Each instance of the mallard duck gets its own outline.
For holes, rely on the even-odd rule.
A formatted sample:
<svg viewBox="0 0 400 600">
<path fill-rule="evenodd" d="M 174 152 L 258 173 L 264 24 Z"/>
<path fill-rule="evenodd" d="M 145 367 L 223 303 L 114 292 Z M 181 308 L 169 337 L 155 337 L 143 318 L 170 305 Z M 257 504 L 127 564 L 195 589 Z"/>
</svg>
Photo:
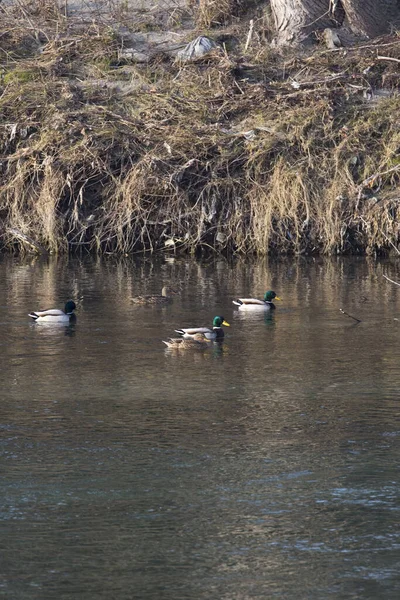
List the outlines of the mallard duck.
<svg viewBox="0 0 400 600">
<path fill-rule="evenodd" d="M 167 286 L 164 286 L 161 291 L 161 295 L 152 295 L 136 296 L 131 299 L 133 303 L 138 304 L 164 304 L 172 301 L 171 295 L 177 293 L 171 289 Z"/>
<path fill-rule="evenodd" d="M 192 339 L 178 338 L 170 338 L 166 341 L 163 340 L 163 343 L 167 345 L 167 347 L 171 349 L 186 350 L 194 349 L 195 350 L 203 350 L 208 347 L 211 340 L 208 340 L 203 333 L 196 333 Z"/>
<path fill-rule="evenodd" d="M 210 341 L 221 340 L 224 338 L 224 332 L 221 325 L 227 326 L 231 326 L 225 321 L 223 316 L 216 316 L 213 321 L 213 328 L 200 327 L 198 328 L 183 328 L 175 331 L 181 335 L 182 335 L 184 339 L 192 339 L 197 333 L 204 334 L 205 338 Z"/>
<path fill-rule="evenodd" d="M 264 299 L 262 300 L 254 298 L 240 298 L 233 300 L 233 304 L 239 306 L 239 310 L 266 310 L 275 309 L 275 306 L 272 301 L 273 299 L 280 300 L 274 291 L 266 291 L 264 297 Z"/>
<path fill-rule="evenodd" d="M 50 309 L 32 312 L 28 315 L 36 321 L 34 322 L 59 323 L 68 323 L 72 317 L 74 317 L 73 311 L 77 308 L 75 304 L 72 300 L 68 300 L 65 305 L 64 311 L 57 309 Z"/>
</svg>

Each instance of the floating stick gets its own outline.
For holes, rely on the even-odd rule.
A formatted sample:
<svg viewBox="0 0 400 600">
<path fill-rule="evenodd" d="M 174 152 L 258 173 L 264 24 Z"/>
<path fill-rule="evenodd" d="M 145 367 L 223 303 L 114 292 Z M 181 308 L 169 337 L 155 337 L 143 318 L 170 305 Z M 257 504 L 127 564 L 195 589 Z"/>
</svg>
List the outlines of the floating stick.
<svg viewBox="0 0 400 600">
<path fill-rule="evenodd" d="M 354 320 L 359 323 L 362 322 L 361 319 L 359 319 L 351 315 L 346 312 L 341 308 L 340 307 L 340 312 L 346 316 Z"/>
</svg>

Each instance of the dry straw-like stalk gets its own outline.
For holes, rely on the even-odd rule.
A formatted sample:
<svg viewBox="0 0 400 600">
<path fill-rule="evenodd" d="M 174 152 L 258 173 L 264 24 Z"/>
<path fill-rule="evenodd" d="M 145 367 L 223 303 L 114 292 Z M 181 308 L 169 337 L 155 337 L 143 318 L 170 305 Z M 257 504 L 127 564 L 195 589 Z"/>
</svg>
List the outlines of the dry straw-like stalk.
<svg viewBox="0 0 400 600">
<path fill-rule="evenodd" d="M 184 66 L 167 58 L 139 66 L 119 59 L 120 40 L 106 28 L 66 37 L 41 38 L 41 50 L 38 54 L 29 29 L 14 24 L 2 29 L 3 47 L 0 86 L 0 230 L 3 246 L 17 247 L 24 238 L 52 253 L 82 248 L 121 253 L 148 250 L 220 251 L 228 253 L 397 252 L 400 157 L 399 95 L 368 99 L 369 90 L 383 85 L 384 77 L 394 88 L 396 61 L 381 61 L 374 71 L 373 57 L 361 50 L 301 57 L 281 54 L 261 45 L 262 31 L 255 31 L 244 60 L 239 54 L 216 53 Z M 395 59 L 400 55 L 400 43 L 393 37 L 390 51 Z"/>
<path fill-rule="evenodd" d="M 240 3 L 239 0 L 197 0 L 191 3 L 197 25 L 201 28 L 208 28 L 220 26 L 228 23 L 239 7 Z"/>
</svg>

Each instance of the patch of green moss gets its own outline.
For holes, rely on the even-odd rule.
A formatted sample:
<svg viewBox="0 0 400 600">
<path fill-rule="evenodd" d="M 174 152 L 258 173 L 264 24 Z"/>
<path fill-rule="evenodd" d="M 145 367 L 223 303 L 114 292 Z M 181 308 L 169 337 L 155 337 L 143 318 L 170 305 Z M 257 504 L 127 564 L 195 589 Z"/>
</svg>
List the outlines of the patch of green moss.
<svg viewBox="0 0 400 600">
<path fill-rule="evenodd" d="M 29 70 L 15 69 L 5 74 L 3 80 L 4 84 L 8 85 L 18 83 L 23 84 L 34 80 L 37 76 L 36 72 Z"/>
</svg>

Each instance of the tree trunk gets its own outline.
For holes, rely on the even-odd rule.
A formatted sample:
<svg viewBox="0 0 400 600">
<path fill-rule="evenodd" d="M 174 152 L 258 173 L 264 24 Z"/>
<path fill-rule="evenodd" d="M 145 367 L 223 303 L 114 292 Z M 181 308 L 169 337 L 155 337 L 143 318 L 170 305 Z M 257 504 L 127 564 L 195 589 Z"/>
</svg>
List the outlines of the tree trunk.
<svg viewBox="0 0 400 600">
<path fill-rule="evenodd" d="M 342 0 L 342 4 L 346 14 L 347 21 L 350 27 L 355 34 L 365 35 L 371 38 L 390 32 L 400 21 L 400 0 Z"/>
<path fill-rule="evenodd" d="M 318 29 L 324 29 L 328 27 L 334 27 L 336 24 L 329 13 L 330 0 L 270 0 L 277 33 L 277 42 L 280 44 L 285 44 L 293 42 L 301 42 L 306 41 L 312 33 Z"/>
<path fill-rule="evenodd" d="M 282 44 L 311 41 L 313 33 L 328 28 L 337 28 L 340 36 L 340 26 L 358 36 L 366 36 L 371 38 L 387 33 L 400 24 L 400 0 L 269 0 L 274 18 L 277 34 L 276 42 Z"/>
</svg>

